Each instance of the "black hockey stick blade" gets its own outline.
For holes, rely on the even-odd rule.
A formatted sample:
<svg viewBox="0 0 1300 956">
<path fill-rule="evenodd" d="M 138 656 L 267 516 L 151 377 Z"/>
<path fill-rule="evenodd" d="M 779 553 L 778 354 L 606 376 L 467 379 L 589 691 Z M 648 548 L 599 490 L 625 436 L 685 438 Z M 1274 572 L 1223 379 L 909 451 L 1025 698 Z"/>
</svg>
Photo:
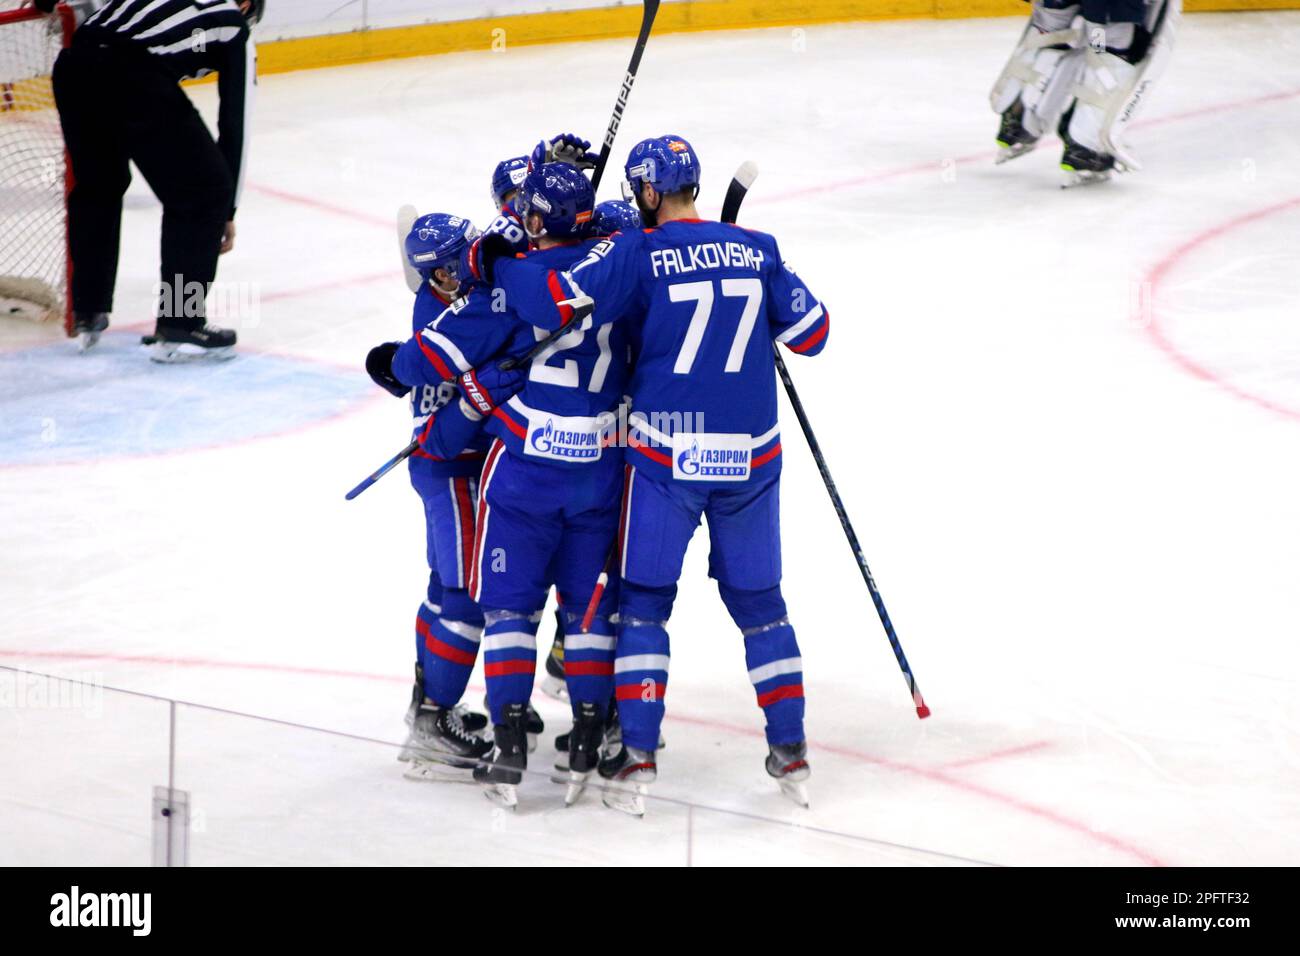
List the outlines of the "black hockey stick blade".
<svg viewBox="0 0 1300 956">
<path fill-rule="evenodd" d="M 722 208 L 721 217 L 722 222 L 733 223 L 737 221 L 740 206 L 758 174 L 758 166 L 752 161 L 745 161 L 738 169 L 727 189 Z"/>
</svg>

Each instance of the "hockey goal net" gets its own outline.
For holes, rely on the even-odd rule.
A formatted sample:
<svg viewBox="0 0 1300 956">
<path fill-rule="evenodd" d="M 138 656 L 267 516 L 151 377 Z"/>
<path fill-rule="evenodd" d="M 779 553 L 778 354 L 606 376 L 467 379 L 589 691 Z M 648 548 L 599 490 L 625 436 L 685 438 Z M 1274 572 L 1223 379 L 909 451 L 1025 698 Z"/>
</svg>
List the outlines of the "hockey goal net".
<svg viewBox="0 0 1300 956">
<path fill-rule="evenodd" d="M 0 0 L 0 316 L 59 322 L 71 333 L 70 270 L 67 247 L 66 198 L 71 181 L 50 74 L 59 51 L 70 41 L 74 23 L 71 11 L 61 4 L 52 16 L 30 8 L 17 8 L 14 0 Z"/>
</svg>

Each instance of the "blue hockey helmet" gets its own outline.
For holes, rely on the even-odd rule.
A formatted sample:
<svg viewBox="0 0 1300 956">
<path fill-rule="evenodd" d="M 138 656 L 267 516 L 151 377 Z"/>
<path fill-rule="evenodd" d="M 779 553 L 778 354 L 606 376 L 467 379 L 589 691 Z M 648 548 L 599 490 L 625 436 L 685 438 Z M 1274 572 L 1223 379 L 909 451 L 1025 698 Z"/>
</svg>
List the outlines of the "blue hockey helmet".
<svg viewBox="0 0 1300 956">
<path fill-rule="evenodd" d="M 496 209 L 500 210 L 506 202 L 507 194 L 517 190 L 527 174 L 530 159 L 526 156 L 519 156 L 501 161 L 494 169 L 491 186 L 491 193 Z"/>
<path fill-rule="evenodd" d="M 460 258 L 463 251 L 479 234 L 478 228 L 470 221 L 461 217 L 443 213 L 434 213 L 418 217 L 413 224 L 405 239 L 405 250 L 409 264 L 427 280 L 431 279 L 435 269 L 442 268 L 458 282 L 463 280 L 460 274 Z"/>
<path fill-rule="evenodd" d="M 640 195 L 642 183 L 650 183 L 659 194 L 671 194 L 694 186 L 697 192 L 700 180 L 700 164 L 694 149 L 683 137 L 669 134 L 644 140 L 635 145 L 630 152 L 625 167 L 625 178 L 633 194 L 627 198 L 633 198 Z"/>
<path fill-rule="evenodd" d="M 527 230 L 528 217 L 533 214 L 541 215 L 544 231 L 535 235 L 546 235 L 556 239 L 580 238 L 586 235 L 593 215 L 594 193 L 590 182 L 582 171 L 562 161 L 531 168 L 520 187 L 515 207 Z"/>
<path fill-rule="evenodd" d="M 607 200 L 596 205 L 592 219 L 591 234 L 599 236 L 608 236 L 616 232 L 638 230 L 644 226 L 640 213 L 632 203 L 622 200 Z"/>
</svg>

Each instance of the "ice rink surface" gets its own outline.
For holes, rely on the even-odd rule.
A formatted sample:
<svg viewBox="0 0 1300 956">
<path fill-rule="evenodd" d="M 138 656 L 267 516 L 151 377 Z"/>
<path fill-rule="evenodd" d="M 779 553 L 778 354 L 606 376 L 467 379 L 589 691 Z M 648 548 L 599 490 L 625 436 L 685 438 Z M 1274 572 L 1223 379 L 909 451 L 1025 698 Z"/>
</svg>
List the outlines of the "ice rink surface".
<svg viewBox="0 0 1300 956">
<path fill-rule="evenodd" d="M 408 335 L 410 298 L 399 273 L 392 219 L 401 203 L 489 220 L 488 175 L 494 163 L 561 129 L 601 136 L 631 42 L 523 48 L 264 77 L 236 246 L 219 277 L 257 289 L 257 314 L 240 329 L 240 358 L 217 369 L 151 366 L 133 343 L 149 322 L 160 210 L 140 181 L 129 195 L 117 309 L 101 354 L 80 358 L 52 334 L 6 323 L 0 334 L 0 663 L 348 734 L 352 739 L 188 705 L 176 707 L 175 785 L 193 793 L 192 863 L 475 863 L 1294 864 L 1300 856 L 1297 671 L 1300 624 L 1300 14 L 1188 15 L 1170 68 L 1129 137 L 1146 168 L 1102 187 L 1060 190 L 1057 144 L 997 168 L 987 92 L 1022 27 L 1018 20 L 883 23 L 653 37 L 615 151 L 671 130 L 692 140 L 704 164 L 704 215 L 716 215 L 730 172 L 751 157 L 762 169 L 741 220 L 769 232 L 832 312 L 832 338 L 823 357 L 789 362 L 934 717 L 919 721 L 794 420 L 783 400 L 785 591 L 803 651 L 813 778 L 808 812 L 784 800 L 762 771 L 765 748 L 739 638 L 706 576 L 703 534 L 692 545 L 672 626 L 673 660 L 657 800 L 640 822 L 604 809 L 592 793 L 571 810 L 541 772 L 525 782 L 517 814 L 495 811 L 473 786 L 406 782 L 393 754 L 409 689 L 414 615 L 426 577 L 420 503 L 401 473 L 347 504 L 342 493 L 407 441 L 407 408 L 368 385 L 360 364 L 371 344 Z M 150 788 L 168 780 L 168 704 L 109 692 L 55 701 L 53 686 L 0 670 L 0 863 L 148 863 Z M 549 729 L 529 769 L 547 770 L 566 709 L 536 694 Z M 215 87 L 194 91 L 210 117 Z"/>
</svg>

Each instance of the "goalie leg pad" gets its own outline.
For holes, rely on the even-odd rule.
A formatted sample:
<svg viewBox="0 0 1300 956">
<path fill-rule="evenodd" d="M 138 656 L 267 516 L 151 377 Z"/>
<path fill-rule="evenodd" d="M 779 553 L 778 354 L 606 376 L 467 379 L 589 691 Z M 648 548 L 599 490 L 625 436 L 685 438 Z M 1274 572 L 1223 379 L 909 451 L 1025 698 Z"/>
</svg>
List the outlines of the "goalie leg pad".
<svg viewBox="0 0 1300 956">
<path fill-rule="evenodd" d="M 1023 112 L 1022 123 L 1029 134 L 1037 138 L 1053 126 L 1065 108 L 1081 67 L 1082 33 L 1075 22 L 1079 4 L 1045 1 L 1035 3 L 1031 19 L 990 95 L 990 103 L 995 113 L 1002 114 L 1019 102 Z"/>
<path fill-rule="evenodd" d="M 1114 157 L 1120 169 L 1137 170 L 1141 165 L 1124 145 L 1124 133 L 1166 66 L 1173 47 L 1182 7 L 1182 0 L 1159 0 L 1149 5 L 1143 23 L 1118 22 L 1088 24 L 1089 48 L 1085 54 L 1084 70 L 1075 92 L 1076 104 L 1068 126 L 1068 137 L 1088 148 Z"/>
</svg>

